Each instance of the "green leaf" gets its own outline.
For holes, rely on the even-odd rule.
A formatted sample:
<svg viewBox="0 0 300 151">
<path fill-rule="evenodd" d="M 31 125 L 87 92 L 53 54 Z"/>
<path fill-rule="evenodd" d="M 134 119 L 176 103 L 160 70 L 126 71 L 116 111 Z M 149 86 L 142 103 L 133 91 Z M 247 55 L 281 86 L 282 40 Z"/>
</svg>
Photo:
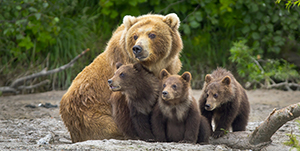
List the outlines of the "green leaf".
<svg viewBox="0 0 300 151">
<path fill-rule="evenodd" d="M 266 30 L 266 26 L 265 25 L 261 25 L 258 30 L 261 32 L 265 31 Z"/>
<path fill-rule="evenodd" d="M 137 1 L 135 0 L 130 0 L 128 3 L 132 6 L 136 6 L 137 5 Z"/>
<path fill-rule="evenodd" d="M 50 5 L 46 2 L 44 2 L 43 5 L 44 8 L 46 8 Z"/>
<path fill-rule="evenodd" d="M 257 25 L 253 23 L 250 25 L 251 30 L 256 30 L 257 29 Z"/>
<path fill-rule="evenodd" d="M 197 28 L 201 25 L 197 22 L 195 21 L 191 21 L 193 22 L 190 22 L 190 26 L 193 28 Z"/>
<path fill-rule="evenodd" d="M 190 28 L 187 24 L 183 24 L 182 27 L 185 34 L 189 35 L 191 32 Z"/>
<path fill-rule="evenodd" d="M 57 23 L 58 21 L 59 23 L 59 18 L 57 17 L 56 17 L 52 20 Z"/>
<path fill-rule="evenodd" d="M 36 13 L 34 14 L 37 20 L 40 20 L 41 16 L 41 13 Z"/>
<path fill-rule="evenodd" d="M 253 32 L 252 34 L 252 38 L 255 40 L 258 40 L 260 37 L 258 33 L 257 32 Z"/>
<path fill-rule="evenodd" d="M 251 5 L 251 10 L 250 8 L 251 12 L 257 12 L 258 10 L 258 5 L 254 3 Z"/>
<path fill-rule="evenodd" d="M 37 12 L 37 9 L 33 7 L 29 7 L 28 10 L 32 12 Z"/>
<path fill-rule="evenodd" d="M 110 16 L 112 19 L 117 17 L 118 16 L 118 12 L 114 10 L 113 9 Z"/>
<path fill-rule="evenodd" d="M 25 47 L 26 49 L 27 50 L 33 47 L 34 46 L 32 42 L 31 43 L 31 38 L 28 36 L 27 36 L 21 40 L 22 41 L 18 43 L 19 47 Z"/>
<path fill-rule="evenodd" d="M 244 26 L 242 30 L 242 33 L 245 34 L 249 32 L 250 30 L 249 26 Z"/>
<path fill-rule="evenodd" d="M 276 14 L 275 13 L 272 17 L 272 22 L 274 23 L 278 21 L 279 19 L 278 15 Z"/>
<path fill-rule="evenodd" d="M 201 22 L 203 20 L 202 13 L 199 11 L 198 10 L 195 14 L 195 19 L 199 22 Z"/>
<path fill-rule="evenodd" d="M 22 7 L 18 5 L 19 6 L 16 6 L 17 11 L 18 10 L 21 10 L 22 8 Z"/>
</svg>

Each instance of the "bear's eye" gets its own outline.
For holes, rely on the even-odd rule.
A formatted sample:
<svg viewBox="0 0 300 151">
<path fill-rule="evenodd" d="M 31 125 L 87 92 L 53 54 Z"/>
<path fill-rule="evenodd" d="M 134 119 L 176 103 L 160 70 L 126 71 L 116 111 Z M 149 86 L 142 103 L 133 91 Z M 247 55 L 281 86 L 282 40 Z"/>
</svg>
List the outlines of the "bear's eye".
<svg viewBox="0 0 300 151">
<path fill-rule="evenodd" d="M 163 84 L 163 88 L 167 87 L 166 86 L 166 84 Z"/>
<path fill-rule="evenodd" d="M 153 39 L 157 36 L 154 34 L 150 34 L 147 36 L 151 39 Z"/>
<path fill-rule="evenodd" d="M 176 85 L 172 85 L 172 88 L 175 89 L 178 87 Z"/>
<path fill-rule="evenodd" d="M 214 94 L 213 97 L 216 98 L 218 97 L 218 94 Z"/>
<path fill-rule="evenodd" d="M 209 95 L 210 94 L 207 94 L 207 98 Z"/>
<path fill-rule="evenodd" d="M 123 77 L 124 77 L 124 75 L 126 74 L 122 73 L 118 76 Z"/>
<path fill-rule="evenodd" d="M 133 38 L 135 39 L 133 40 L 135 40 L 139 39 L 138 38 L 137 34 L 136 36 L 135 34 Z"/>
</svg>

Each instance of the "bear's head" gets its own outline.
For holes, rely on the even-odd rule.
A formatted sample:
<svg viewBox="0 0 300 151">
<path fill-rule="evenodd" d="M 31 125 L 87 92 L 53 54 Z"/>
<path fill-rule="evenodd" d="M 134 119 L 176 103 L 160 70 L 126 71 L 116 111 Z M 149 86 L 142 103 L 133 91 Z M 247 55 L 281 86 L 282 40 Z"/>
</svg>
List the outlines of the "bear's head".
<svg viewBox="0 0 300 151">
<path fill-rule="evenodd" d="M 123 45 L 125 50 L 130 57 L 147 66 L 152 64 L 163 59 L 167 59 L 176 57 L 183 47 L 181 38 L 178 30 L 180 23 L 180 21 L 177 15 L 172 13 L 165 16 L 153 14 L 149 14 L 137 17 L 129 16 L 128 15 L 123 18 L 124 31 L 120 40 L 120 44 Z"/>
<path fill-rule="evenodd" d="M 190 85 L 191 77 L 192 79 L 190 72 L 184 72 L 181 76 L 179 75 L 170 75 L 167 70 L 163 69 L 160 73 L 160 78 L 162 81 L 162 85 L 161 98 L 166 104 L 175 105 L 183 102 L 179 102 L 182 101 L 182 98 L 187 98 L 189 94 Z"/>
<path fill-rule="evenodd" d="M 139 63 L 124 65 L 122 63 L 118 62 L 116 65 L 117 70 L 116 71 L 114 74 L 114 76 L 110 79 L 108 81 L 109 88 L 113 91 L 131 91 L 134 86 L 135 85 L 141 81 L 142 80 L 138 78 L 144 78 L 142 77 L 146 74 L 143 73 L 148 73 L 150 72 Z"/>
<path fill-rule="evenodd" d="M 206 100 L 205 109 L 209 111 L 212 111 L 228 101 L 232 96 L 233 95 L 231 83 L 232 82 L 230 76 L 226 76 L 221 79 L 215 79 L 210 75 L 212 74 L 207 74 L 205 78 L 205 83 L 206 81 L 207 85 L 205 88 L 204 93 L 206 93 Z"/>
</svg>

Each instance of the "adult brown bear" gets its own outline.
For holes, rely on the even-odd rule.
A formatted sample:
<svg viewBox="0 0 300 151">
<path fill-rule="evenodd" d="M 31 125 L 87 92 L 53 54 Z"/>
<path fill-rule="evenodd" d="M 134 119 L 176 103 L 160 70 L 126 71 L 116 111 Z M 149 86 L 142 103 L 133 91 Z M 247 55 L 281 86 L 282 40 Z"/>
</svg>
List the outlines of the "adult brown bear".
<svg viewBox="0 0 300 151">
<path fill-rule="evenodd" d="M 70 133 L 72 142 L 76 142 L 88 140 L 116 138 L 114 139 L 122 139 L 123 137 L 112 118 L 111 106 L 108 101 L 111 95 L 111 91 L 107 85 L 107 80 L 112 77 L 115 70 L 115 63 L 120 62 L 126 64 L 139 62 L 158 77 L 161 70 L 166 69 L 172 74 L 177 74 L 181 68 L 181 63 L 179 59 L 180 53 L 183 47 L 181 38 L 178 30 L 180 21 L 176 14 L 172 13 L 165 16 L 153 14 L 149 14 L 137 17 L 129 16 L 125 16 L 123 20 L 123 24 L 119 26 L 113 34 L 104 52 L 102 53 L 74 79 L 66 94 L 64 94 L 60 103 L 60 113 L 65 125 Z"/>
</svg>

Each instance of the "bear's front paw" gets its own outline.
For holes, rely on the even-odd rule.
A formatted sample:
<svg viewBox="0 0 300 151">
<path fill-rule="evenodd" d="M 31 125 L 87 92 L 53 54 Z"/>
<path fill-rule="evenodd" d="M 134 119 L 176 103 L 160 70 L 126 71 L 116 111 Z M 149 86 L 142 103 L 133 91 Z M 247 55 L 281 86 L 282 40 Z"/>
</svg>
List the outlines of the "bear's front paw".
<svg viewBox="0 0 300 151">
<path fill-rule="evenodd" d="M 216 139 L 223 136 L 225 133 L 223 130 L 219 130 L 221 131 L 217 131 L 213 132 L 212 137 Z"/>
</svg>

